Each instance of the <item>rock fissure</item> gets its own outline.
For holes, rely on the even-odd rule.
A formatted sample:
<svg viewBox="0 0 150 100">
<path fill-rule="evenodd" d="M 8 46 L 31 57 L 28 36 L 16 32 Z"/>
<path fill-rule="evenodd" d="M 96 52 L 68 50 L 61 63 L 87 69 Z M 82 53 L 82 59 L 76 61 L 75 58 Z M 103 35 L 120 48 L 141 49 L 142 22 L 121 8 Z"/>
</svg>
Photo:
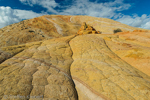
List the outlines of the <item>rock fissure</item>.
<svg viewBox="0 0 150 100">
<path fill-rule="evenodd" d="M 75 86 L 78 87 L 76 85 L 78 85 L 78 84 L 76 84 L 77 83 L 79 82 L 81 84 L 86 87 L 86 88 L 89 89 L 92 93 L 94 93 L 95 95 L 97 95 L 97 96 L 94 96 L 94 98 L 92 97 L 91 98 L 95 99 L 95 100 L 110 100 L 103 95 L 99 93 L 89 86 L 89 85 L 87 85 L 86 83 L 82 81 L 79 78 L 77 78 L 78 77 L 72 76 L 72 78 L 74 81 L 75 82 Z M 98 99 L 96 99 L 98 95 L 99 97 Z M 86 96 L 91 94 L 86 94 Z M 72 63 L 74 62 L 74 58 Z M 73 48 L 70 46 L 71 49 Z M 83 53 L 81 53 L 83 55 Z M 88 75 L 87 73 L 86 75 Z M 73 50 L 72 50 L 73 53 Z M 70 42 L 69 43 L 70 44 Z M 82 52 L 82 50 L 81 51 Z M 83 50 L 85 52 L 85 51 Z M 81 58 L 82 59 L 82 57 Z M 86 73 L 86 71 L 85 72 Z M 82 49 L 83 49 L 83 48 Z M 72 65 L 71 65 L 72 66 Z M 71 68 L 70 68 L 71 69 Z M 76 81 L 76 82 L 75 81 Z M 77 90 L 77 89 L 76 89 Z M 78 91 L 77 91 L 78 92 Z"/>
</svg>

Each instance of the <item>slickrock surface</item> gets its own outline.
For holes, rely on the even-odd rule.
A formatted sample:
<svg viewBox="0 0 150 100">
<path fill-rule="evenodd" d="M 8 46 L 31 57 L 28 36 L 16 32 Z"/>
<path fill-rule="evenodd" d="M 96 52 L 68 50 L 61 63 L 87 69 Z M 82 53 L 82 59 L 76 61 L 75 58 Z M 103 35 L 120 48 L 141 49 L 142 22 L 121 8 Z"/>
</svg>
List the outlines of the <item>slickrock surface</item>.
<svg viewBox="0 0 150 100">
<path fill-rule="evenodd" d="M 78 16 L 46 15 L 40 17 L 24 21 L 5 27 L 0 30 L 0 100 L 150 100 L 150 31 L 142 29 L 134 28 L 109 19 L 84 16 Z M 124 32 L 120 32 L 113 34 L 114 29 L 118 29 L 119 28 Z M 99 32 L 98 31 L 102 32 L 102 34 L 94 34 Z M 87 24 L 84 23 L 81 27 L 82 22 L 86 22 Z M 87 33 L 84 31 L 89 30 Z"/>
<path fill-rule="evenodd" d="M 1 50 L 3 55 L 0 55 L 6 59 L 0 64 L 0 99 L 3 100 L 44 100 L 62 100 L 122 100 L 150 100 L 150 77 L 136 69 L 124 61 L 111 51 L 107 45 L 101 34 L 89 34 L 85 35 L 75 36 L 76 35 L 66 37 L 36 42 L 30 44 L 30 43 L 24 45 L 7 47 L 2 47 Z M 9 58 L 5 57 L 5 54 L 10 54 Z M 18 97 L 14 97 L 18 95 Z"/>
<path fill-rule="evenodd" d="M 31 42 L 46 40 L 54 38 L 58 38 L 60 37 L 67 36 L 71 35 L 76 34 L 77 31 L 80 27 L 80 25 L 77 26 L 71 23 L 67 23 L 65 19 L 62 18 L 68 17 L 70 16 L 42 16 L 40 17 L 39 17 L 27 20 L 7 26 L 1 29 L 0 30 L 0 47 L 16 45 L 18 45 Z M 59 25 L 60 24 L 62 25 Z"/>
<path fill-rule="evenodd" d="M 91 26 L 92 26 L 96 29 L 95 30 L 99 31 L 103 34 L 113 34 L 115 29 L 121 28 L 120 29 L 123 31 L 132 31 L 138 29 L 140 28 L 138 28 L 132 27 L 118 22 L 110 19 L 104 18 L 99 18 L 87 16 L 73 16 L 55 15 L 47 15 L 43 16 L 27 20 L 7 26 L 1 29 L 0 30 L 0 47 L 16 45 L 18 45 L 31 42 L 46 40 L 53 38 L 57 38 L 65 36 L 74 35 L 77 33 L 81 26 L 83 22 L 85 22 Z"/>
<path fill-rule="evenodd" d="M 41 43 L 34 44 L 34 45 L 27 48 L 26 49 L 0 64 L 0 99 L 3 100 L 43 100 L 44 97 L 44 100 L 77 100 L 77 93 L 74 87 L 74 84 L 71 77 L 70 72 L 70 66 L 73 60 L 72 61 L 71 55 L 72 57 L 72 52 L 68 44 L 71 38 L 75 37 L 73 36 L 70 37 L 62 38 L 55 40 L 55 39 L 44 41 Z M 21 95 L 16 98 L 14 97 L 18 95 Z M 7 50 L 2 52 L 7 53 Z M 19 48 L 19 45 L 18 47 L 15 48 Z"/>
<path fill-rule="evenodd" d="M 78 93 L 79 99 L 83 100 L 84 96 L 90 100 L 103 100 L 109 98 L 107 99 L 116 100 L 149 100 L 150 98 L 150 77 L 146 75 L 138 70 L 134 68 L 121 59 L 109 49 L 104 40 L 98 35 L 84 35 L 76 37 L 70 41 L 70 45 L 73 52 L 73 59 L 74 61 L 71 66 L 71 74 L 75 83 L 76 87 Z M 84 85 L 85 87 L 81 86 Z M 100 98 L 103 97 L 104 99 Z M 88 91 L 86 90 L 89 89 Z"/>
<path fill-rule="evenodd" d="M 131 65 L 139 70 L 140 70 L 150 76 L 150 44 L 149 46 L 150 42 L 150 32 L 120 32 L 122 33 L 118 33 L 113 36 L 114 35 L 111 35 L 107 36 L 103 35 L 105 38 L 106 42 L 110 49 L 122 59 L 126 61 L 127 63 L 131 64 Z"/>
</svg>

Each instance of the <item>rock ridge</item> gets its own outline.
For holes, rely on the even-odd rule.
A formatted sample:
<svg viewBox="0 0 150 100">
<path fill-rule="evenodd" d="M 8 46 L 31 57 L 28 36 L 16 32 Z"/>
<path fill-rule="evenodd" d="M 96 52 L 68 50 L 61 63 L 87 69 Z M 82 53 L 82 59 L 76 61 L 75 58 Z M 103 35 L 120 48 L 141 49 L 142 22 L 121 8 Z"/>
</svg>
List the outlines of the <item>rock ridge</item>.
<svg viewBox="0 0 150 100">
<path fill-rule="evenodd" d="M 89 97 L 90 93 L 84 93 L 88 95 L 83 95 L 85 90 L 82 90 L 80 83 L 76 81 L 76 78 L 78 78 L 88 85 L 88 86 L 93 88 L 97 93 L 101 94 L 105 97 L 111 98 L 113 100 L 120 99 L 129 100 L 134 100 L 134 99 L 138 100 L 139 98 L 142 99 L 148 100 L 150 98 L 148 94 L 150 93 L 149 87 L 150 83 L 149 84 L 150 80 L 149 76 L 148 76 L 134 68 L 125 62 L 116 55 L 112 53 L 109 48 L 105 48 L 106 46 L 103 39 L 101 38 L 97 35 L 91 35 L 86 35 L 78 36 L 71 40 L 70 44 L 73 52 L 73 57 L 74 61 L 71 66 L 71 74 L 72 76 L 75 83 L 79 98 L 79 100 L 81 100 L 85 99 L 90 100 L 94 98 L 94 100 L 99 100 L 101 99 L 96 96 Z M 143 90 L 143 89 L 148 92 L 146 94 L 144 93 L 145 94 L 139 93 Z M 140 88 L 136 88 L 138 85 L 143 86 Z M 131 92 L 127 89 L 131 89 L 132 86 L 132 88 Z M 96 44 L 98 44 L 101 46 L 96 46 Z M 133 88 L 134 84 L 135 88 Z M 138 89 L 142 89 L 142 90 L 138 90 Z M 142 77 L 143 79 L 140 78 Z M 113 90 L 115 89 L 116 91 Z"/>
</svg>

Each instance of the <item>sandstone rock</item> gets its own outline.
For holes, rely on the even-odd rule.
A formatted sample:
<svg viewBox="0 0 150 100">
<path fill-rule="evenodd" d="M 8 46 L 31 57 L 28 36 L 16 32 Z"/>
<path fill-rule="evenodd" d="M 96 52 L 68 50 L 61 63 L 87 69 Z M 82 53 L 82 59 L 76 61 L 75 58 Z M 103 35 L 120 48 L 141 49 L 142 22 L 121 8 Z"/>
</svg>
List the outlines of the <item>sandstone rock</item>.
<svg viewBox="0 0 150 100">
<path fill-rule="evenodd" d="M 39 17 L 22 21 L 18 23 L 13 24 L 0 29 L 0 47 L 10 46 L 23 44 L 26 43 L 38 41 L 47 40 L 53 38 L 57 38 L 65 36 L 75 35 L 80 28 L 83 22 L 87 22 L 91 25 L 89 26 L 87 24 L 87 30 L 92 30 L 95 28 L 98 34 L 113 34 L 114 29 L 120 28 L 123 31 L 132 31 L 136 29 L 141 30 L 141 29 L 129 26 L 110 19 L 103 18 L 99 18 L 87 16 L 73 16 L 55 15 L 45 15 L 40 17 Z M 34 30 L 36 32 L 29 32 L 30 30 Z M 40 35 L 39 33 L 38 35 L 40 29 L 41 31 Z M 91 26 L 95 27 L 94 28 L 90 27 Z M 98 30 L 99 31 L 101 32 L 98 33 Z M 90 35 L 92 33 L 91 31 Z"/>
<path fill-rule="evenodd" d="M 98 33 L 93 27 L 88 25 L 84 22 L 83 22 L 81 27 L 77 33 L 78 35 L 89 34 L 100 34 L 99 30 Z"/>
<path fill-rule="evenodd" d="M 122 24 L 115 21 L 103 18 L 97 18 L 85 16 L 76 16 L 46 15 L 44 16 L 25 21 L 5 27 L 0 31 L 0 99 L 3 100 L 150 100 L 150 62 L 149 64 L 150 58 L 150 38 L 149 40 L 150 35 L 147 31 Z M 119 28 L 124 31 L 130 31 L 128 32 L 122 32 L 114 34 L 110 34 L 113 30 Z M 62 29 L 60 36 L 58 27 Z M 85 23 L 81 24 L 88 21 L 91 26 L 90 26 Z M 136 29 L 141 31 L 131 32 Z M 34 30 L 34 32 L 29 32 L 30 30 Z M 18 34 L 17 28 L 20 30 Z M 79 35 L 77 35 L 77 30 Z"/>
<path fill-rule="evenodd" d="M 99 31 L 96 32 L 99 34 L 101 34 L 101 32 Z"/>
<path fill-rule="evenodd" d="M 50 99 L 54 100 L 58 99 L 59 100 L 69 100 L 67 99 L 73 100 L 77 100 L 77 95 L 70 73 L 70 66 L 73 60 L 71 59 L 72 52 L 68 43 L 69 43 L 70 39 L 74 37 L 75 36 L 71 36 L 71 37 L 56 39 L 58 40 L 50 40 L 44 41 L 40 44 L 37 44 L 37 46 L 34 45 L 27 48 L 24 51 L 20 52 L 6 61 L 1 64 L 0 65 L 0 99 L 3 100 L 7 99 L 8 100 L 12 100 L 15 96 L 20 95 L 20 96 L 18 96 L 17 100 L 22 100 L 21 96 L 26 98 L 23 99 L 28 100 L 28 99 L 33 100 L 42 100 L 40 99 L 50 100 Z M 18 48 L 20 47 L 15 47 Z"/>
<path fill-rule="evenodd" d="M 148 32 L 148 30 L 135 30 L 132 32 Z"/>
<path fill-rule="evenodd" d="M 91 34 L 89 35 L 84 35 L 78 36 L 74 38 L 70 41 L 70 45 L 72 49 L 73 53 L 73 60 L 74 60 L 71 66 L 71 75 L 75 83 L 76 89 L 78 94 L 79 100 L 84 100 L 85 97 L 86 99 L 87 100 L 108 100 L 106 99 L 115 100 L 138 100 L 143 99 L 147 100 L 150 99 L 150 77 L 141 72 L 130 65 L 128 64 L 113 53 L 107 46 L 107 45 L 100 35 Z"/>
<path fill-rule="evenodd" d="M 146 32 L 121 32 L 123 33 L 119 33 L 113 36 L 108 36 L 110 37 L 109 40 L 107 38 L 109 37 L 105 35 L 105 36 L 104 40 L 105 39 L 107 44 L 111 50 L 121 58 L 134 67 L 150 76 L 150 66 L 149 68 L 150 64 L 149 62 L 150 58 L 150 48 L 149 43 L 150 45 L 150 38 L 149 40 L 150 34 Z"/>
<path fill-rule="evenodd" d="M 119 37 L 115 35 L 87 34 L 84 35 L 73 36 L 47 40 L 38 42 L 30 43 L 22 45 L 6 47 L 2 47 L 1 49 L 3 53 L 0 57 L 5 57 L 5 61 L 0 64 L 0 100 L 6 100 L 4 99 L 10 100 L 15 97 L 19 100 L 22 100 L 23 96 L 25 100 L 29 99 L 32 100 L 43 99 L 48 100 L 52 99 L 65 100 L 69 99 L 72 100 L 110 100 L 108 99 L 115 100 L 137 100 L 141 99 L 150 100 L 150 77 L 135 68 L 127 63 L 111 51 L 108 41 L 103 39 L 106 35 L 111 40 Z M 123 44 L 123 46 L 128 46 L 128 44 Z M 6 57 L 9 52 L 10 57 Z"/>
</svg>

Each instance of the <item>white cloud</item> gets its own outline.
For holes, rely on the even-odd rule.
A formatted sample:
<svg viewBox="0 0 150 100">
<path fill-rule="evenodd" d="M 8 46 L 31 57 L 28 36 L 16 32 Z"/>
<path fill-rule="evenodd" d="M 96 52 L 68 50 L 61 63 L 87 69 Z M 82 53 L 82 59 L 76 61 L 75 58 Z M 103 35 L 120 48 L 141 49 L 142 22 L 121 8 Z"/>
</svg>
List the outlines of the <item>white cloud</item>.
<svg viewBox="0 0 150 100">
<path fill-rule="evenodd" d="M 13 10 L 16 12 L 14 14 L 20 18 L 23 19 L 29 19 L 41 16 L 45 14 L 48 14 L 46 13 L 36 13 L 32 11 L 27 10 L 29 11 L 25 10 L 22 10 L 17 9 Z"/>
<path fill-rule="evenodd" d="M 20 0 L 20 2 L 24 3 L 24 4 L 32 6 L 35 5 L 41 5 L 45 7 L 49 6 L 52 7 L 56 7 L 58 4 L 54 1 L 56 0 Z"/>
<path fill-rule="evenodd" d="M 143 24 L 141 28 L 150 29 L 150 21 L 146 22 L 144 25 Z"/>
<path fill-rule="evenodd" d="M 12 9 L 9 7 L 0 6 L 0 28 L 4 27 L 11 24 L 19 22 L 23 19 L 28 19 L 36 17 L 43 15 L 44 14 L 38 14 L 32 11 L 20 10 L 16 9 Z"/>
<path fill-rule="evenodd" d="M 45 8 L 47 8 L 47 11 L 53 13 L 59 13 L 55 10 L 53 9 L 58 6 L 58 3 L 55 2 L 55 0 L 21 0 L 19 1 L 26 5 L 34 6 L 35 5 L 39 5 Z"/>
<path fill-rule="evenodd" d="M 85 15 L 97 17 L 101 17 L 114 19 L 120 22 L 134 27 L 138 27 L 148 29 L 150 29 L 150 15 L 148 16 L 145 14 L 143 14 L 140 18 L 138 15 L 134 14 L 133 16 L 125 15 L 121 13 L 120 12 L 120 11 L 127 10 L 131 7 L 131 5 L 123 2 L 125 0 L 116 0 L 112 2 L 111 0 L 111 2 L 99 3 L 95 2 L 91 2 L 88 0 L 78 0 L 74 1 L 73 5 L 72 5 L 65 10 L 64 10 L 59 14 L 72 15 Z"/>
<path fill-rule="evenodd" d="M 0 28 L 1 28 L 10 24 L 12 24 L 16 22 L 19 22 L 21 19 L 13 13 L 15 13 L 14 9 L 13 11 L 10 7 L 5 7 L 1 6 L 0 9 Z"/>
<path fill-rule="evenodd" d="M 99 3 L 95 2 L 91 2 L 88 0 L 77 0 L 75 1 L 74 1 L 73 5 L 69 7 L 65 10 L 62 11 L 61 14 L 72 15 L 86 15 L 90 16 L 99 17 L 111 18 L 117 15 L 119 15 L 115 12 L 124 10 L 129 9 L 129 7 L 132 5 L 123 3 L 123 0 L 116 0 L 113 2 Z"/>
<path fill-rule="evenodd" d="M 55 2 L 55 0 L 21 0 L 19 1 L 23 3 L 23 4 L 30 5 L 30 6 L 39 5 L 45 8 L 47 8 L 47 12 L 53 13 L 54 14 L 71 15 L 85 15 L 97 17 L 102 17 L 111 18 L 115 16 L 117 14 L 116 11 L 120 11 L 130 9 L 128 8 L 132 5 L 128 4 L 123 3 L 123 0 L 116 0 L 113 2 L 99 3 L 95 2 L 91 2 L 88 0 L 73 0 L 73 1 L 72 5 L 68 5 L 65 10 L 55 10 L 56 7 L 64 8 L 62 6 Z"/>
<path fill-rule="evenodd" d="M 124 15 L 120 18 L 116 20 L 118 21 L 125 24 L 135 27 L 145 28 L 146 29 L 150 29 L 150 15 L 148 16 L 145 14 L 143 14 L 140 18 L 139 16 L 135 14 L 136 15 L 131 16 L 127 15 Z"/>
</svg>

